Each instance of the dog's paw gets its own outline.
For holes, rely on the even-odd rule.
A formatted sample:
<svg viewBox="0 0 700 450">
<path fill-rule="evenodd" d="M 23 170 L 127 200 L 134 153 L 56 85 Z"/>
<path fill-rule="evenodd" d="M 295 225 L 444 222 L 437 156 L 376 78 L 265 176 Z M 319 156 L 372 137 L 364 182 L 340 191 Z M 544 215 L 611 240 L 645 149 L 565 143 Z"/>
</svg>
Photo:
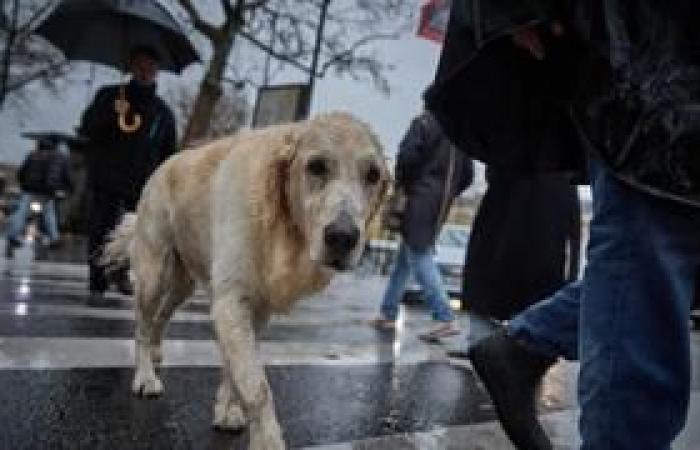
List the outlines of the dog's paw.
<svg viewBox="0 0 700 450">
<path fill-rule="evenodd" d="M 238 431 L 246 427 L 248 423 L 242 409 L 239 405 L 231 403 L 226 404 L 216 404 L 214 410 L 214 416 L 213 425 L 215 429 L 230 431 Z"/>
<path fill-rule="evenodd" d="M 136 396 L 147 397 L 159 396 L 163 391 L 164 387 L 162 381 L 154 374 L 147 374 L 144 372 L 137 371 L 132 384 L 132 391 Z"/>
</svg>

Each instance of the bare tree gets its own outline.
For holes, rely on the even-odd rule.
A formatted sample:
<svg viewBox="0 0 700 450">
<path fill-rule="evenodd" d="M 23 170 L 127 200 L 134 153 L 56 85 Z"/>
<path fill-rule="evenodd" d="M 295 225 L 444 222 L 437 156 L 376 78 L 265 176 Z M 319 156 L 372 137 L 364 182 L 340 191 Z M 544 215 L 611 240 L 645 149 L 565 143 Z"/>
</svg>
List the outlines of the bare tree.
<svg viewBox="0 0 700 450">
<path fill-rule="evenodd" d="M 221 96 L 215 107 L 206 135 L 200 137 L 207 139 L 219 137 L 233 133 L 244 125 L 250 112 L 250 105 L 240 89 L 237 89 L 233 86 L 224 86 Z M 180 129 L 178 134 L 182 135 L 188 117 L 191 117 L 197 94 L 196 88 L 189 85 L 180 85 L 169 90 L 165 96 L 177 116 Z"/>
<path fill-rule="evenodd" d="M 2 108 L 10 94 L 18 94 L 29 84 L 36 81 L 42 82 L 49 88 L 53 87 L 53 82 L 59 77 L 64 74 L 68 64 L 61 54 L 45 42 L 32 34 L 33 29 L 56 4 L 55 0 L 48 1 L 30 0 L 12 0 L 2 3 L 0 10 L 0 74 L 0 108 Z"/>
<path fill-rule="evenodd" d="M 381 90 L 388 91 L 388 84 L 383 74 L 388 67 L 379 56 L 368 50 L 370 43 L 381 40 L 396 39 L 406 26 L 407 21 L 403 20 L 408 5 L 413 5 L 413 0 L 219 0 L 224 17 L 222 24 L 214 24 L 206 20 L 193 0 L 176 0 L 195 30 L 205 37 L 211 45 L 211 55 L 185 133 L 185 142 L 205 136 L 216 104 L 222 94 L 222 82 L 227 79 L 227 69 L 237 62 L 229 60 L 238 36 L 277 60 L 309 74 L 311 84 L 314 78 L 324 76 L 330 69 L 357 78 L 367 77 Z"/>
</svg>

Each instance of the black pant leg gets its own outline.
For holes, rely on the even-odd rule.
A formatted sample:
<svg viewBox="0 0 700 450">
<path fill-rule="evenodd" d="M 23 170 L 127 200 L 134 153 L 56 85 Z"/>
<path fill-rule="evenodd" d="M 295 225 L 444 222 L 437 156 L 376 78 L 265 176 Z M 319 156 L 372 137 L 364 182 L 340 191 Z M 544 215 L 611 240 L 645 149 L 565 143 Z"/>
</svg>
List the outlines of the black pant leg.
<svg viewBox="0 0 700 450">
<path fill-rule="evenodd" d="M 121 198 L 116 194 L 97 189 L 93 189 L 90 203 L 89 218 L 89 226 L 88 258 L 90 274 L 90 290 L 103 291 L 107 289 L 109 281 L 105 270 L 99 263 L 99 259 L 105 242 L 108 235 L 118 223 L 122 213 Z"/>
</svg>

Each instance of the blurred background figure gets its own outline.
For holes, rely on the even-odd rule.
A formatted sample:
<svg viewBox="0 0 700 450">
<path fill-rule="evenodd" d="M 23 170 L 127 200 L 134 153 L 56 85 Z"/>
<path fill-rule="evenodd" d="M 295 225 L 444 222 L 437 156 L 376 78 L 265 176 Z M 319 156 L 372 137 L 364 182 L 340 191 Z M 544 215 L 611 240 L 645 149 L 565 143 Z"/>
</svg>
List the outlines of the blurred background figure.
<svg viewBox="0 0 700 450">
<path fill-rule="evenodd" d="M 469 348 L 498 329 L 501 324 L 539 300 L 551 294 L 564 285 L 578 278 L 581 240 L 580 205 L 576 186 L 572 184 L 572 175 L 565 173 L 527 173 L 489 166 L 486 171 L 488 187 L 475 219 L 466 257 L 463 280 L 462 305 L 468 311 L 469 323 L 465 343 L 449 352 L 450 356 L 465 357 Z"/>
<path fill-rule="evenodd" d="M 393 330 L 396 326 L 400 301 L 403 297 L 411 272 L 421 287 L 434 319 L 438 327 L 421 336 L 430 341 L 455 335 L 460 332 L 454 321 L 454 315 L 448 303 L 448 297 L 443 285 L 441 276 L 433 256 L 433 246 L 453 201 L 473 180 L 473 165 L 471 160 L 456 150 L 443 134 L 438 123 L 429 112 L 424 112 L 412 122 L 400 145 L 397 157 L 395 174 L 397 187 L 406 193 L 406 206 L 401 219 L 401 241 L 396 262 L 390 277 L 381 306 L 380 316 L 372 322 L 378 329 Z"/>
<path fill-rule="evenodd" d="M 53 247 L 59 244 L 60 240 L 56 210 L 56 199 L 65 197 L 72 189 L 72 182 L 70 174 L 68 157 L 58 150 L 57 142 L 49 139 L 39 139 L 35 150 L 24 160 L 18 172 L 18 176 L 21 192 L 16 208 L 10 217 L 8 223 L 6 254 L 8 258 L 12 257 L 16 248 L 22 245 L 26 225 L 34 204 L 41 217 L 41 229 L 46 235 L 49 247 Z"/>
<path fill-rule="evenodd" d="M 89 291 L 95 297 L 99 297 L 108 289 L 110 282 L 115 283 L 119 292 L 130 295 L 133 291 L 128 275 L 128 268 L 122 268 L 108 274 L 98 261 L 102 247 L 108 234 L 115 226 L 125 212 L 135 211 L 142 190 L 148 178 L 157 167 L 177 150 L 176 122 L 172 111 L 156 93 L 156 80 L 159 69 L 159 54 L 148 46 L 137 46 L 130 51 L 129 65 L 132 78 L 127 85 L 108 86 L 100 89 L 83 115 L 79 131 L 80 135 L 89 140 L 84 150 L 88 169 L 88 188 L 90 192 L 88 257 L 90 270 Z"/>
</svg>

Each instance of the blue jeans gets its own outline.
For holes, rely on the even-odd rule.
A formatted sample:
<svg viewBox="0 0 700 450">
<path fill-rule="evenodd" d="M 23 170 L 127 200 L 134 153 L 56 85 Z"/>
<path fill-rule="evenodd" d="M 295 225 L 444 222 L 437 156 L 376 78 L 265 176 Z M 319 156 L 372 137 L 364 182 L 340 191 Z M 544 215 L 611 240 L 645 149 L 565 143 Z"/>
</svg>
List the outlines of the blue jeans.
<svg viewBox="0 0 700 450">
<path fill-rule="evenodd" d="M 634 449 L 666 450 L 685 425 L 690 394 L 690 356 L 689 317 L 697 276 L 700 272 L 700 211 L 654 198 L 629 187 L 615 178 L 599 162 L 591 162 L 591 183 L 593 194 L 593 213 L 588 250 L 588 263 L 582 280 L 571 284 L 517 316 L 509 325 L 510 335 L 527 342 L 535 349 L 545 354 L 581 360 L 578 395 L 581 410 L 580 429 L 583 450 Z"/>
<path fill-rule="evenodd" d="M 432 312 L 434 319 L 438 321 L 454 321 L 454 315 L 448 304 L 448 297 L 442 284 L 441 276 L 430 249 L 424 252 L 417 252 L 410 249 L 403 241 L 399 248 L 396 263 L 391 274 L 381 307 L 381 311 L 383 318 L 396 321 L 399 310 L 399 304 L 405 292 L 406 286 L 412 271 L 423 291 L 424 296 Z"/>
<path fill-rule="evenodd" d="M 54 198 L 48 196 L 28 193 L 22 193 L 19 199 L 17 208 L 9 219 L 9 223 L 7 235 L 7 239 L 15 242 L 20 241 L 30 212 L 30 207 L 32 202 L 39 202 L 42 206 L 42 214 L 43 228 L 51 241 L 55 241 L 59 239 L 59 232 L 57 223 Z"/>
</svg>

